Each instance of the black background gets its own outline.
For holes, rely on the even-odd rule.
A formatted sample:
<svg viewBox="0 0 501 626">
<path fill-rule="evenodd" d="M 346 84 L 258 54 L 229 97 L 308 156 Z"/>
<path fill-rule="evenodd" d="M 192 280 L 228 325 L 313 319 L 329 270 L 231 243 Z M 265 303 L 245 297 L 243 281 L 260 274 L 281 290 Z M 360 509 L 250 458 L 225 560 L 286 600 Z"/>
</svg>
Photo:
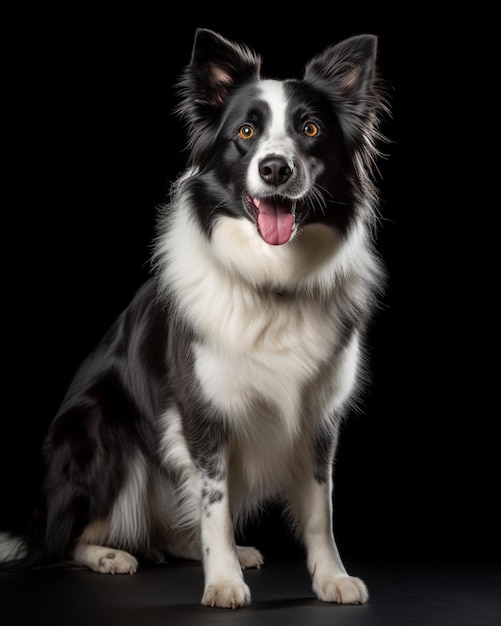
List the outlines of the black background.
<svg viewBox="0 0 501 626">
<path fill-rule="evenodd" d="M 485 153 L 470 143 L 481 121 L 472 108 L 481 88 L 471 43 L 476 27 L 468 13 L 443 19 L 405 3 L 393 11 L 331 8 L 327 16 L 321 4 L 293 10 L 289 7 L 250 7 L 241 3 L 226 11 L 195 10 L 187 5 L 181 10 L 79 10 L 10 15 L 4 22 L 8 45 L 4 58 L 3 171 L 3 402 L 1 431 L 1 515 L 14 518 L 27 508 L 41 479 L 39 444 L 77 367 L 150 272 L 148 267 L 157 205 L 165 200 L 169 185 L 184 165 L 184 133 L 171 111 L 175 103 L 173 86 L 190 55 L 195 27 L 204 25 L 251 46 L 264 56 L 263 74 L 280 78 L 301 74 L 305 62 L 326 46 L 351 35 L 369 31 L 379 36 L 380 70 L 390 87 L 393 116 L 382 128 L 392 141 L 384 148 L 389 158 L 379 161 L 382 217 L 378 243 L 391 280 L 370 333 L 372 382 L 362 412 L 352 417 L 344 429 L 336 466 L 336 528 L 341 552 L 370 558 L 489 559 L 498 554 L 498 416 L 492 401 L 496 354 L 492 346 L 494 283 L 486 279 L 482 257 L 485 233 L 491 229 L 482 195 L 486 175 L 476 173 Z M 274 513 L 252 530 L 258 542 L 281 544 L 283 528 Z"/>
</svg>

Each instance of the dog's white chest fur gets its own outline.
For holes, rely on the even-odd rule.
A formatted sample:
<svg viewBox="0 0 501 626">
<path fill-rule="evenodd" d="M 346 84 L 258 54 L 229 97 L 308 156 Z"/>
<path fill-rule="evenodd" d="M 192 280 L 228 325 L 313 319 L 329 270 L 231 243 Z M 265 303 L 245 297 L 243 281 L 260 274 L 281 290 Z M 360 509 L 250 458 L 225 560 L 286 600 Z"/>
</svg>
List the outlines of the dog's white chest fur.
<svg viewBox="0 0 501 626">
<path fill-rule="evenodd" d="M 358 338 L 355 334 L 346 347 L 340 351 L 340 325 L 337 299 L 327 286 L 318 293 L 319 285 L 330 283 L 346 252 L 340 251 L 336 235 L 331 229 L 317 225 L 305 230 L 301 239 L 285 246 L 274 247 L 264 243 L 248 220 L 221 218 L 215 227 L 210 246 L 187 210 L 178 210 L 172 217 L 163 248 L 169 259 L 163 277 L 167 286 L 175 295 L 179 308 L 200 335 L 194 344 L 194 364 L 197 383 L 204 398 L 229 421 L 238 457 L 235 461 L 247 489 L 255 488 L 260 492 L 277 486 L 289 476 L 296 459 L 301 458 L 297 446 L 310 448 L 317 426 L 339 407 L 350 394 L 355 383 L 358 358 Z M 307 282 L 309 273 L 315 277 L 311 292 L 291 293 L 296 281 Z M 275 283 L 286 286 L 282 294 L 268 284 L 270 275 Z M 239 480 L 238 471 L 232 470 L 234 479 Z"/>
<path fill-rule="evenodd" d="M 245 484 L 245 488 L 238 487 L 234 493 L 242 494 L 248 491 L 257 491 L 261 496 L 280 488 L 300 467 L 307 457 L 304 450 L 311 450 L 316 430 L 320 423 L 329 416 L 335 405 L 341 404 L 352 388 L 356 375 L 358 346 L 356 339 L 343 352 L 343 357 L 335 367 L 328 361 L 330 347 L 326 337 L 332 336 L 332 325 L 322 316 L 306 324 L 305 316 L 312 315 L 305 305 L 284 304 L 273 312 L 273 307 L 258 314 L 259 320 L 241 320 L 235 324 L 231 335 L 218 334 L 221 342 L 198 344 L 196 348 L 196 374 L 206 398 L 226 415 L 231 424 L 235 457 L 232 464 L 231 481 Z"/>
<path fill-rule="evenodd" d="M 284 296 L 270 295 L 257 297 L 255 302 L 248 302 L 245 311 L 232 310 L 233 304 L 227 301 L 225 324 L 217 315 L 209 321 L 212 333 L 196 347 L 196 372 L 206 396 L 212 403 L 229 416 L 241 418 L 254 409 L 256 403 L 266 403 L 278 418 L 291 421 L 291 427 L 302 408 L 300 399 L 309 380 L 317 378 L 320 367 L 325 366 L 329 353 L 329 347 L 324 338 L 332 336 L 332 325 L 325 315 L 315 315 L 306 302 L 296 302 Z"/>
</svg>

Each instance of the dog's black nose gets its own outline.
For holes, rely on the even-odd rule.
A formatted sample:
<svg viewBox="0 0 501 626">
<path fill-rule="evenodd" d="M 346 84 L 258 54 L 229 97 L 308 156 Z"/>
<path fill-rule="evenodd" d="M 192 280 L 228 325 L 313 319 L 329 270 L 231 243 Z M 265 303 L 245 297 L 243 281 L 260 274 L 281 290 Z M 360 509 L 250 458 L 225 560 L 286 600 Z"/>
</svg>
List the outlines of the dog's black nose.
<svg viewBox="0 0 501 626">
<path fill-rule="evenodd" d="M 262 179 L 267 183 L 277 186 L 284 183 L 290 178 L 292 171 L 285 159 L 277 156 L 271 156 L 263 159 L 259 165 L 259 172 Z"/>
</svg>

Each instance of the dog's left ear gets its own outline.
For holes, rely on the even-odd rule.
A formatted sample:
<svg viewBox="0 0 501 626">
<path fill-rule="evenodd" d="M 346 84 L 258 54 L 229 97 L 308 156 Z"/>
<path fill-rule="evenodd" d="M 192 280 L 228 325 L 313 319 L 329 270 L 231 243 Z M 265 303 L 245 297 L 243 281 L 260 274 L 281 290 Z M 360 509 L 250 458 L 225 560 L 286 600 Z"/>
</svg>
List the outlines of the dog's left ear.
<svg viewBox="0 0 501 626">
<path fill-rule="evenodd" d="M 377 36 L 369 34 L 354 36 L 328 48 L 322 53 L 312 59 L 305 67 L 304 80 L 321 86 L 325 93 L 329 93 L 346 140 L 354 146 L 365 145 L 371 152 L 375 137 L 383 138 L 377 131 L 381 116 L 389 110 L 382 83 L 378 76 L 376 62 L 378 41 Z"/>
<path fill-rule="evenodd" d="M 319 81 L 326 82 L 338 92 L 338 94 L 354 104 L 360 103 L 368 94 L 373 86 L 375 77 L 375 67 L 377 52 L 377 36 L 368 34 L 352 37 L 330 47 L 314 58 L 306 65 L 304 77 L 305 81 Z"/>
</svg>

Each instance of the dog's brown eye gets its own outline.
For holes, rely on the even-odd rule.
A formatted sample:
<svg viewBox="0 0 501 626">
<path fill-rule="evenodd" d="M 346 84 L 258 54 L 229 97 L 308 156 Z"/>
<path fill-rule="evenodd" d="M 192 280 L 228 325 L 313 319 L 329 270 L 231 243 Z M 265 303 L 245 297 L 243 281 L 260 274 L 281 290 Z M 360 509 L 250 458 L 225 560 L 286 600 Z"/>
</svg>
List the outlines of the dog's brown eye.
<svg viewBox="0 0 501 626">
<path fill-rule="evenodd" d="M 240 138 L 245 140 L 250 139 L 255 135 L 255 131 L 253 127 L 248 124 L 244 124 L 246 125 L 241 126 L 238 134 Z"/>
<path fill-rule="evenodd" d="M 320 130 L 317 124 L 313 122 L 308 122 L 304 125 L 303 130 L 304 134 L 308 137 L 314 137 L 318 135 L 320 131 Z"/>
</svg>

